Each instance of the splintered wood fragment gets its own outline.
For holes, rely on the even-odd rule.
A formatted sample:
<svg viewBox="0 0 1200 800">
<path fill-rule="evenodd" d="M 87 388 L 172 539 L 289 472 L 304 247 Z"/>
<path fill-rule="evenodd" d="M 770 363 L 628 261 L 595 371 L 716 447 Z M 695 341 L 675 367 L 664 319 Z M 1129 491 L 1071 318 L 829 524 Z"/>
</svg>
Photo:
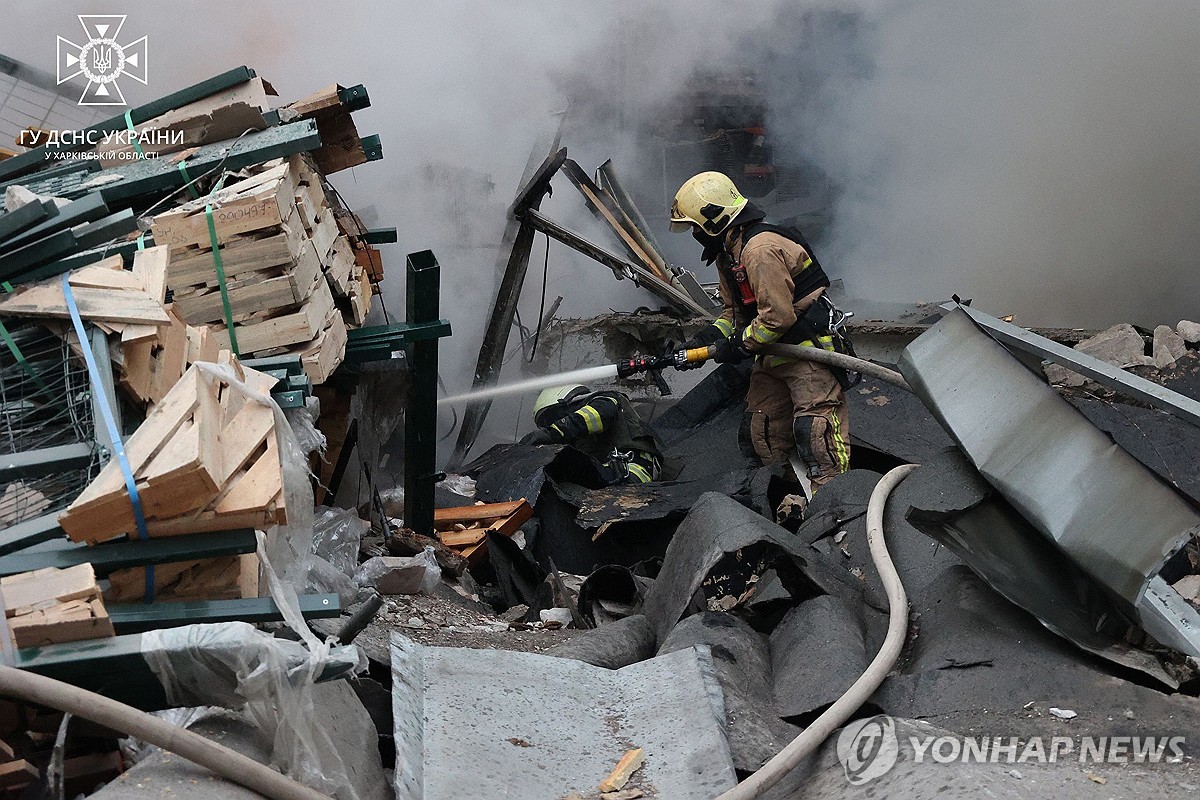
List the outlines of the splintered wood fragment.
<svg viewBox="0 0 1200 800">
<path fill-rule="evenodd" d="M 485 537 L 486 533 L 483 529 L 466 529 L 459 531 L 448 531 L 440 533 L 439 537 L 442 544 L 448 547 L 456 549 L 475 545 L 479 544 Z"/>
<path fill-rule="evenodd" d="M 165 308 L 142 290 L 90 288 L 72 286 L 72 292 L 81 318 L 91 321 L 164 325 L 170 322 Z M 0 301 L 0 315 L 69 318 L 70 314 L 60 281 L 27 285 Z"/>
<path fill-rule="evenodd" d="M 170 248 L 162 244 L 139 251 L 133 256 L 132 275 L 137 278 L 143 290 L 158 303 L 165 303 L 170 256 Z"/>
<path fill-rule="evenodd" d="M 645 796 L 644 792 L 639 788 L 635 788 L 626 789 L 614 792 L 605 792 L 600 795 L 601 800 L 637 800 Z"/>
<path fill-rule="evenodd" d="M 518 511 L 522 505 L 529 505 L 523 500 L 488 504 L 482 504 L 444 509 L 436 509 L 434 513 L 435 526 L 448 526 L 458 523 L 465 523 L 484 520 L 491 520 L 508 517 Z"/>
<path fill-rule="evenodd" d="M 621 790 L 636 771 L 642 766 L 644 759 L 644 753 L 642 748 L 636 748 L 625 753 L 609 776 L 599 785 L 599 792 L 615 792 Z"/>
</svg>

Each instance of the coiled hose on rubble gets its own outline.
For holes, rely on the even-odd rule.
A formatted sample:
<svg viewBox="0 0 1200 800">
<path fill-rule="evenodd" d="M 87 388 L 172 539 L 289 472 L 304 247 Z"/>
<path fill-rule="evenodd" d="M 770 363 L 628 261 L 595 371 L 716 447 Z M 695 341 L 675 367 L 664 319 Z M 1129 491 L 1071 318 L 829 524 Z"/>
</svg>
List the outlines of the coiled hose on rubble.
<svg viewBox="0 0 1200 800">
<path fill-rule="evenodd" d="M 719 796 L 716 800 L 753 800 L 763 795 L 820 746 L 831 733 L 843 725 L 880 685 L 899 656 L 906 637 L 908 624 L 908 605 L 905 591 L 886 546 L 883 528 L 884 507 L 892 491 L 917 465 L 909 464 L 892 469 L 878 482 L 870 497 L 867 513 L 867 535 L 871 556 L 885 589 L 889 606 L 889 625 L 883 645 L 867 669 L 849 689 L 787 746 L 746 780 Z"/>
</svg>

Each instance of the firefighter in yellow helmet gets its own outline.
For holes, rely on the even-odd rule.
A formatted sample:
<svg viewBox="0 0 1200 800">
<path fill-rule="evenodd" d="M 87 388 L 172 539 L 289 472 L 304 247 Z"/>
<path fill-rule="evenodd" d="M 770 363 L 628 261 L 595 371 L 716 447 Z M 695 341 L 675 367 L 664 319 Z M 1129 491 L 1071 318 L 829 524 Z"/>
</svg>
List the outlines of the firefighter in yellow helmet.
<svg viewBox="0 0 1200 800">
<path fill-rule="evenodd" d="M 820 364 L 760 353 L 765 344 L 786 343 L 835 349 L 831 313 L 838 314 L 824 294 L 831 283 L 798 230 L 765 222 L 762 210 L 742 196 L 730 178 L 719 172 L 703 172 L 689 179 L 678 191 L 670 210 L 671 230 L 690 231 L 703 246 L 705 262 L 716 264 L 724 309 L 720 317 L 688 345 L 717 344 L 716 360 L 724 364 L 755 358 L 747 400 L 747 431 L 756 454 L 767 464 L 787 464 L 794 451 L 815 489 L 849 469 L 850 450 L 845 377 Z"/>
<path fill-rule="evenodd" d="M 593 458 L 608 485 L 649 483 L 660 479 L 663 463 L 660 445 L 624 393 L 613 391 L 592 392 L 587 386 L 568 384 L 544 389 L 535 401 L 533 415 L 537 428 L 522 439 L 520 444 L 569 444 Z"/>
</svg>

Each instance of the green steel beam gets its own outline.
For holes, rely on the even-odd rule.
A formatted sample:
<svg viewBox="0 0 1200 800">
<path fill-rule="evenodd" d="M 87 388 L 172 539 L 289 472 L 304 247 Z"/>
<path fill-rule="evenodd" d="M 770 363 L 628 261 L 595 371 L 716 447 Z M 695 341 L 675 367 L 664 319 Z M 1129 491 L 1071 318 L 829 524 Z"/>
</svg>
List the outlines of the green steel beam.
<svg viewBox="0 0 1200 800">
<path fill-rule="evenodd" d="M 398 233 L 397 228 L 393 227 L 368 229 L 362 237 L 367 244 L 376 245 L 394 243 L 398 243 Z"/>
<path fill-rule="evenodd" d="M 40 240 L 31 243 L 19 249 L 0 255 L 0 279 L 16 283 L 23 272 L 63 257 L 78 248 L 74 232 L 68 229 L 59 231 Z"/>
<path fill-rule="evenodd" d="M 256 550 L 256 539 L 253 529 L 236 530 L 155 538 L 148 541 L 125 541 L 91 547 L 85 545 L 69 546 L 60 549 L 25 553 L 21 552 L 0 556 L 0 576 L 7 576 L 48 567 L 68 568 L 83 563 L 91 563 L 98 577 L 104 577 L 118 569 L 251 553 Z"/>
<path fill-rule="evenodd" d="M 208 624 L 235 621 L 251 623 L 276 622 L 284 621 L 282 614 L 272 598 L 247 598 L 241 599 L 209 601 L 114 604 L 107 605 L 106 610 L 118 634 L 135 633 L 153 629 L 175 627 L 190 624 Z M 298 596 L 301 614 L 306 619 L 337 618 L 341 612 L 340 598 L 335 594 L 316 594 Z"/>
<path fill-rule="evenodd" d="M 42 223 L 54 214 L 57 214 L 57 206 L 51 201 L 29 203 L 0 217 L 0 243 L 34 226 Z"/>
<path fill-rule="evenodd" d="M 420 534 L 434 535 L 434 485 L 438 479 L 436 475 L 436 444 L 438 357 L 438 341 L 436 337 L 412 341 L 404 345 L 411 377 L 407 409 L 405 413 L 405 525 Z M 409 325 L 438 323 L 440 314 L 440 267 L 432 251 L 426 250 L 409 254 L 406 265 L 406 320 Z"/>
<path fill-rule="evenodd" d="M 381 160 L 384 156 L 381 140 L 378 134 L 361 138 L 361 143 L 367 162 Z"/>
<path fill-rule="evenodd" d="M 444 337 L 453 334 L 449 320 L 439 319 L 434 321 L 411 323 L 397 323 L 388 325 L 370 326 L 348 331 L 348 345 L 363 345 L 393 343 L 400 345 L 404 343 Z"/>
<path fill-rule="evenodd" d="M 106 638 L 20 649 L 15 652 L 13 666 L 60 680 L 147 711 L 159 710 L 170 707 L 162 687 L 146 661 L 145 651 L 159 652 L 161 639 L 146 639 L 141 632 Z M 350 645 L 331 648 L 330 657 L 317 680 L 321 682 L 351 677 L 358 662 L 358 649 Z M 211 659 L 210 666 L 214 669 L 222 669 L 219 659 Z M 171 649 L 176 657 L 180 657 L 180 645 Z M 197 643 L 200 654 L 204 652 L 203 643 Z M 219 673 L 215 678 L 221 680 Z"/>
<path fill-rule="evenodd" d="M 0 455 L 0 483 L 7 483 L 14 480 L 32 478 L 86 467 L 90 463 L 93 456 L 93 446 L 89 443 L 75 443 L 4 455 Z"/>
<path fill-rule="evenodd" d="M 165 113 L 250 80 L 256 76 L 255 70 L 242 66 L 205 80 L 96 124 L 84 130 L 84 134 L 93 132 L 101 134 L 128 129 L 127 118 L 136 126 Z M 42 146 L 0 162 L 0 180 L 25 174 L 55 158 L 55 154 L 75 152 L 88 148 L 87 143 L 76 146 L 64 147 Z"/>
<path fill-rule="evenodd" d="M 74 227 L 83 223 L 95 221 L 107 216 L 110 212 L 103 198 L 97 194 L 92 194 L 73 201 L 62 207 L 58 214 L 16 236 L 9 238 L 0 245 L 0 251 L 9 252 L 42 239 L 54 232 Z"/>
<path fill-rule="evenodd" d="M 52 540 L 63 538 L 65 535 L 57 521 L 59 510 L 6 527 L 0 531 L 0 557 L 35 545 Z"/>
<path fill-rule="evenodd" d="M 123 209 L 115 213 L 93 222 L 76 232 L 77 246 L 90 248 L 100 246 L 117 239 L 122 239 L 138 229 L 137 220 L 132 209 Z"/>
<path fill-rule="evenodd" d="M 370 107 L 371 103 L 365 86 L 360 84 L 352 87 L 339 87 L 338 92 L 339 100 L 348 112 L 352 112 Z"/>
</svg>

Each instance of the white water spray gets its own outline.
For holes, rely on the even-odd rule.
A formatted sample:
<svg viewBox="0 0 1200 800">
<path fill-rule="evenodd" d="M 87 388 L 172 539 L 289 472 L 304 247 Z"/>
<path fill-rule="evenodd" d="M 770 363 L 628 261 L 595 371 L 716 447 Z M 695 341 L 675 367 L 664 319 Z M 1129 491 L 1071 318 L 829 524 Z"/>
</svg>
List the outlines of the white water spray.
<svg viewBox="0 0 1200 800">
<path fill-rule="evenodd" d="M 472 400 L 478 400 L 524 393 L 565 384 L 581 384 L 586 385 L 592 382 L 615 378 L 618 370 L 617 365 L 611 364 L 591 368 L 543 376 L 501 386 L 490 387 L 445 398 L 440 398 L 437 402 L 438 406 Z"/>
</svg>

